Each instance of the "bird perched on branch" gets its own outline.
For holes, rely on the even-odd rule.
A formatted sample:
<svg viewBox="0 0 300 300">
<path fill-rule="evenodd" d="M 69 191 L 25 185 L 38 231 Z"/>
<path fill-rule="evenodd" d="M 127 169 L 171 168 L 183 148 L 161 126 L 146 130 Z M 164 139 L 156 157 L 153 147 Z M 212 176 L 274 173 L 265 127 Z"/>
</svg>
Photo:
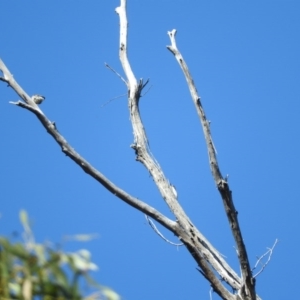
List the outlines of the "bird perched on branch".
<svg viewBox="0 0 300 300">
<path fill-rule="evenodd" d="M 41 104 L 45 99 L 45 97 L 41 95 L 35 94 L 37 95 L 34 95 L 30 98 L 37 104 Z"/>
</svg>

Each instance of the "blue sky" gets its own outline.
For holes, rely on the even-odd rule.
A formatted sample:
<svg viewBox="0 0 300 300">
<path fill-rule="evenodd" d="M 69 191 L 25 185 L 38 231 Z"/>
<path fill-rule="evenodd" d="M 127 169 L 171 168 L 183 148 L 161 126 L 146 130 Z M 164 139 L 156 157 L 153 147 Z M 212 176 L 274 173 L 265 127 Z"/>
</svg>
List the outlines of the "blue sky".
<svg viewBox="0 0 300 300">
<path fill-rule="evenodd" d="M 223 175 L 229 174 L 229 180 L 252 265 L 274 242 L 277 237 L 280 241 L 269 265 L 257 280 L 257 292 L 264 299 L 290 299 L 297 293 L 299 233 L 299 195 L 298 191 L 300 95 L 299 91 L 300 67 L 299 55 L 300 5 L 298 1 L 166 1 L 146 1 L 128 0 L 129 36 L 129 58 L 137 78 L 150 78 L 151 89 L 141 100 L 141 113 L 153 153 L 169 179 L 177 188 L 180 202 L 193 221 L 238 271 L 234 245 L 220 199 L 211 177 L 201 128 L 183 76 L 173 56 L 166 48 L 169 43 L 167 30 L 177 29 L 177 44 L 192 73 L 209 120 Z M 80 233 L 98 233 L 100 238 L 86 244 L 71 242 L 64 247 L 68 252 L 87 247 L 92 253 L 93 260 L 101 269 L 93 275 L 99 282 L 112 287 L 125 299 L 209 299 L 209 285 L 196 270 L 196 264 L 185 249 L 171 246 L 158 237 L 147 224 L 143 215 L 121 202 L 79 169 L 60 149 L 42 127 L 34 115 L 7 102 L 18 100 L 17 95 L 2 83 L 0 87 L 1 169 L 1 208 L 0 233 L 9 236 L 14 230 L 21 231 L 18 215 L 20 209 L 25 208 L 32 219 L 37 240 L 41 242 L 48 240 L 59 243 L 62 236 Z M 30 95 L 37 93 L 47 96 L 41 107 L 50 120 L 55 121 L 60 132 L 77 151 L 121 188 L 152 205 L 171 218 L 170 212 L 160 197 L 147 171 L 137 162 L 130 146 L 133 140 L 125 95 L 102 106 L 111 99 L 126 94 L 125 85 L 110 71 L 104 67 L 104 61 L 123 75 L 118 56 L 119 20 L 114 10 L 120 2 L 114 1 L 36 1 L 2 2 L 1 9 L 0 56 L 20 84 Z M 176 242 L 176 238 L 161 228 L 166 237 Z"/>
</svg>

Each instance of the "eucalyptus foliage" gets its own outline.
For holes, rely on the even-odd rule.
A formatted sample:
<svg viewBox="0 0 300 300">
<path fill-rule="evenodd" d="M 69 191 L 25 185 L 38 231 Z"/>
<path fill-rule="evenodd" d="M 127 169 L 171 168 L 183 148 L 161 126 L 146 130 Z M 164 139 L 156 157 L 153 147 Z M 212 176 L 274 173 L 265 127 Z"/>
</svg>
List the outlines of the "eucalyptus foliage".
<svg viewBox="0 0 300 300">
<path fill-rule="evenodd" d="M 97 269 L 97 266 L 91 262 L 91 255 L 88 250 L 82 249 L 76 252 L 65 252 L 60 249 L 53 249 L 54 247 L 49 244 L 42 244 L 36 243 L 34 237 L 26 211 L 20 211 L 20 219 L 24 229 L 22 242 L 12 242 L 10 239 L 0 236 L 0 300 L 12 299 L 29 300 L 33 299 L 52 300 L 94 300 L 98 299 L 113 300 L 119 300 L 120 298 L 115 292 L 108 288 L 98 284 L 90 277 L 89 272 Z M 83 284 L 96 292 L 84 297 L 82 289 Z M 77 240 L 88 240 L 90 235 L 82 236 Z M 85 295 L 87 293 L 85 287 Z"/>
</svg>

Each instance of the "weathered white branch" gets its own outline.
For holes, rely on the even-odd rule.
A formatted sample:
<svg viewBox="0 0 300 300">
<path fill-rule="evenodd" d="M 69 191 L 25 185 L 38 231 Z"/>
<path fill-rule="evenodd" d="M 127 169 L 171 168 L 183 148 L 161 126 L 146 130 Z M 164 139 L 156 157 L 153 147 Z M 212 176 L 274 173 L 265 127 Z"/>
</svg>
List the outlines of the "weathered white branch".
<svg viewBox="0 0 300 300">
<path fill-rule="evenodd" d="M 171 43 L 167 48 L 175 57 L 179 64 L 185 76 L 196 110 L 201 122 L 209 155 L 209 161 L 212 174 L 223 201 L 223 203 L 228 219 L 238 250 L 239 255 L 238 256 L 242 273 L 242 280 L 240 288 L 238 288 L 240 295 L 245 299 L 249 299 L 253 300 L 257 299 L 255 291 L 255 281 L 252 275 L 246 249 L 243 240 L 237 217 L 237 212 L 235 209 L 232 198 L 232 194 L 227 181 L 223 179 L 217 161 L 215 148 L 212 139 L 210 131 L 210 125 L 206 118 L 197 90 L 187 65 L 177 47 L 175 37 L 176 31 L 175 29 L 168 32 Z"/>
<path fill-rule="evenodd" d="M 203 108 L 194 83 L 187 66 L 177 47 L 175 38 L 176 30 L 168 32 L 172 44 L 167 48 L 174 54 L 184 73 L 202 125 L 207 145 L 211 170 L 222 199 L 237 246 L 242 273 L 242 280 L 226 262 L 221 255 L 192 223 L 177 200 L 177 191 L 167 178 L 151 152 L 139 110 L 139 103 L 142 91 L 148 81 L 145 84 L 141 78 L 138 82 L 129 63 L 127 48 L 127 41 L 128 27 L 126 9 L 126 0 L 121 0 L 121 5 L 115 9 L 120 19 L 120 37 L 119 54 L 121 63 L 126 76 L 126 80 L 107 65 L 114 72 L 125 82 L 128 90 L 128 104 L 135 142 L 131 146 L 136 154 L 136 159 L 144 165 L 150 173 L 162 197 L 176 218 L 176 222 L 171 220 L 149 205 L 127 193 L 114 184 L 75 151 L 58 131 L 54 122 L 50 121 L 36 104 L 18 84 L 0 58 L 0 70 L 3 74 L 0 80 L 6 83 L 16 91 L 23 101 L 13 103 L 34 113 L 48 132 L 60 146 L 63 152 L 72 159 L 75 163 L 117 197 L 155 220 L 175 234 L 184 244 L 199 266 L 201 274 L 210 282 L 213 289 L 222 299 L 231 300 L 254 300 L 259 298 L 255 293 L 255 281 L 251 272 L 245 246 L 242 237 L 237 218 L 237 213 L 233 203 L 230 189 L 227 180 L 222 177 L 216 157 L 216 153 L 210 132 L 209 123 L 206 118 Z M 237 294 L 229 292 L 222 281 L 224 281 L 235 290 Z"/>
<path fill-rule="evenodd" d="M 180 205 L 174 192 L 174 189 L 164 174 L 161 168 L 153 156 L 149 149 L 146 135 L 140 115 L 139 110 L 139 102 L 142 90 L 144 86 L 141 79 L 138 84 L 130 65 L 127 54 L 127 27 L 126 4 L 126 0 L 121 0 L 121 5 L 116 10 L 120 19 L 120 39 L 119 52 L 120 60 L 127 78 L 128 96 L 128 105 L 133 129 L 134 139 L 134 143 L 132 147 L 135 151 L 137 160 L 144 164 L 144 165 L 150 173 L 163 198 L 176 217 L 178 226 L 177 234 L 193 256 L 207 277 L 209 277 L 214 289 L 223 298 L 225 294 L 227 300 L 233 295 L 227 291 L 221 282 L 214 273 L 211 267 L 218 272 L 223 280 L 224 280 L 236 290 L 240 288 L 241 281 L 237 274 L 233 271 L 225 261 L 220 254 L 198 230 L 189 219 Z"/>
<path fill-rule="evenodd" d="M 125 73 L 128 79 L 128 88 L 133 91 L 132 92 L 133 94 L 134 90 L 138 87 L 137 81 L 132 70 L 128 60 L 127 53 L 127 37 L 128 29 L 127 31 L 128 26 L 126 10 L 126 0 L 121 0 L 121 2 L 120 7 L 117 7 L 115 11 L 119 15 L 120 21 L 120 44 L 119 46 L 121 62 Z"/>
</svg>

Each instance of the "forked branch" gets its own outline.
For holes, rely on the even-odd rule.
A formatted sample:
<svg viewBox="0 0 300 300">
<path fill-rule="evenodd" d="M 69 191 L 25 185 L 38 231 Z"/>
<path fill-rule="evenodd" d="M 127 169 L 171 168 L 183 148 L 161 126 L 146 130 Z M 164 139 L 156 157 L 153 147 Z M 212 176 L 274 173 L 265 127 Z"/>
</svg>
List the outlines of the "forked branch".
<svg viewBox="0 0 300 300">
<path fill-rule="evenodd" d="M 121 0 L 121 5 L 115 9 L 120 19 L 120 37 L 119 52 L 120 60 L 127 78 L 126 84 L 128 89 L 128 106 L 133 130 L 134 140 L 132 147 L 135 151 L 136 155 L 136 160 L 142 163 L 150 173 L 162 197 L 175 216 L 178 226 L 177 234 L 197 262 L 202 271 L 211 283 L 215 291 L 224 299 L 235 299 L 235 296 L 228 292 L 214 272 L 215 271 L 220 275 L 221 279 L 228 283 L 234 290 L 240 290 L 242 287 L 242 281 L 229 265 L 225 261 L 220 254 L 194 225 L 185 213 L 177 200 L 177 193 L 174 193 L 174 189 L 166 177 L 161 168 L 151 153 L 149 148 L 145 131 L 139 110 L 139 102 L 143 83 L 142 79 L 138 82 L 136 79 L 128 59 L 127 29 L 126 0 Z"/>
<path fill-rule="evenodd" d="M 175 38 L 176 30 L 169 32 L 172 45 L 167 47 L 175 56 L 184 73 L 198 114 L 201 121 L 208 150 L 210 166 L 217 187 L 220 192 L 234 238 L 236 242 L 242 273 L 241 279 L 227 263 L 220 254 L 190 220 L 177 200 L 177 192 L 167 178 L 150 150 L 146 134 L 140 114 L 139 105 L 142 90 L 148 82 L 144 83 L 142 79 L 137 80 L 130 65 L 127 50 L 127 23 L 126 0 L 121 0 L 121 5 L 115 9 L 120 19 L 120 37 L 119 54 L 121 63 L 126 76 L 126 80 L 117 74 L 126 85 L 128 94 L 128 107 L 133 130 L 134 141 L 131 146 L 135 152 L 137 161 L 141 162 L 150 173 L 162 197 L 176 218 L 176 221 L 171 220 L 146 203 L 130 195 L 114 184 L 73 149 L 57 129 L 55 123 L 50 121 L 38 106 L 17 83 L 5 65 L 0 58 L 0 70 L 3 74 L 0 80 L 7 83 L 23 100 L 13 103 L 34 113 L 47 131 L 59 145 L 64 153 L 72 159 L 76 164 L 113 194 L 123 201 L 152 218 L 176 235 L 186 247 L 199 266 L 199 270 L 210 283 L 213 289 L 222 299 L 231 300 L 254 300 L 259 298 L 255 293 L 255 281 L 252 275 L 245 247 L 237 218 L 237 213 L 234 206 L 230 189 L 227 180 L 222 177 L 217 161 L 215 148 L 211 136 L 209 125 L 194 83 L 184 59 L 177 48 Z M 224 283 L 225 282 L 235 291 L 230 293 Z"/>
<path fill-rule="evenodd" d="M 259 264 L 261 264 L 262 265 L 260 270 L 254 275 L 252 276 L 255 278 L 264 271 L 264 270 L 270 261 L 273 253 L 273 251 L 276 246 L 278 242 L 278 239 L 276 239 L 273 246 L 270 248 L 268 248 L 267 252 L 260 256 L 257 261 L 253 269 L 252 268 L 252 272 L 256 269 Z M 267 255 L 267 259 L 265 263 L 262 263 L 264 257 L 266 257 Z"/>
</svg>

